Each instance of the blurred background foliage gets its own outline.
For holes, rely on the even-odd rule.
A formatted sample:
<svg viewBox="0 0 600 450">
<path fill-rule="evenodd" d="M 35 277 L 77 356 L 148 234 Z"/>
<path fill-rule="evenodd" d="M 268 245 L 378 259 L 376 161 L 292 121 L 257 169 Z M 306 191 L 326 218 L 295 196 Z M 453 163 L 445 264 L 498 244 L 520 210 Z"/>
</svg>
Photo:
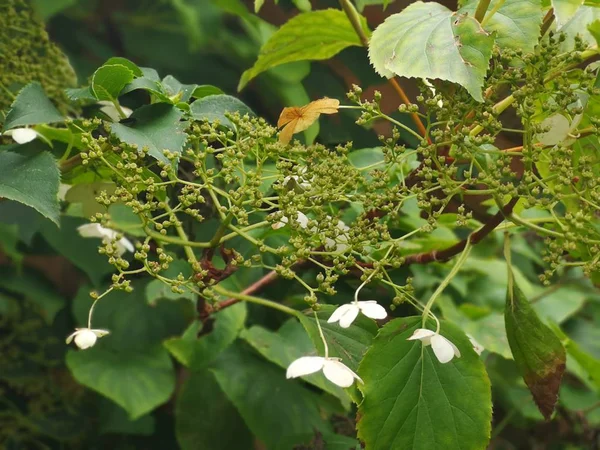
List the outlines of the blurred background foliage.
<svg viewBox="0 0 600 450">
<path fill-rule="evenodd" d="M 114 293 L 99 305 L 94 325 L 112 330 L 102 346 L 88 351 L 107 363 L 100 370 L 64 345 L 64 337 L 84 322 L 91 302 L 88 291 L 108 286 L 111 268 L 96 250 L 96 242 L 79 237 L 75 230 L 85 219 L 65 216 L 60 230 L 29 208 L 14 202 L 0 201 L 0 447 L 7 449 L 255 449 L 272 448 L 341 449 L 356 448 L 354 418 L 347 395 L 327 386 L 324 392 L 308 385 L 285 384 L 281 361 L 312 348 L 307 336 L 295 321 L 288 322 L 278 313 L 241 304 L 209 325 L 216 337 L 206 347 L 194 350 L 210 361 L 209 347 L 226 353 L 209 372 L 200 362 L 183 369 L 187 342 L 200 332 L 191 303 L 143 279 L 136 281 L 134 294 Z M 61 106 L 64 88 L 82 84 L 108 57 L 121 56 L 185 83 L 210 84 L 239 97 L 257 113 L 274 123 L 284 105 L 302 105 L 324 96 L 343 99 L 352 83 L 361 85 L 368 96 L 376 88 L 384 93 L 384 109 L 392 113 L 398 100 L 369 66 L 365 50 L 351 47 L 331 61 L 292 63 L 264 73 L 238 94 L 236 89 L 242 72 L 253 64 L 259 49 L 276 28 L 299 11 L 337 6 L 334 1 L 281 0 L 276 4 L 266 1 L 257 17 L 252 4 L 238 0 L 32 0 L 33 13 L 23 0 L 11 0 L 0 6 L 1 41 L 0 109 L 6 109 L 15 93 L 30 80 L 40 80 L 48 94 Z M 600 431 L 600 328 L 600 290 L 575 269 L 562 272 L 550 288 L 540 286 L 538 275 L 543 272 L 541 243 L 526 233 L 514 239 L 513 256 L 519 284 L 542 317 L 563 329 L 569 359 L 555 419 L 544 423 L 513 363 L 504 332 L 503 313 L 507 274 L 501 255 L 501 232 L 477 246 L 440 304 L 443 316 L 461 326 L 487 349 L 483 355 L 492 381 L 495 404 L 491 449 L 597 449 Z M 373 130 L 355 126 L 353 113 L 347 111 L 323 119 L 304 134 L 303 139 L 332 145 L 353 140 L 355 149 L 378 146 L 377 134 L 390 131 L 375 125 Z M 450 269 L 442 263 L 398 269 L 393 275 L 402 281 L 412 276 L 417 298 L 427 298 Z M 301 304 L 302 290 L 286 281 L 277 281 L 260 294 L 293 306 Z M 448 214 L 448 227 L 440 227 L 422 243 L 423 249 L 445 247 L 455 240 L 452 214 Z M 385 13 L 377 0 L 364 11 L 372 27 L 403 4 L 394 2 Z M 349 277 L 338 284 L 338 292 L 329 303 L 345 303 L 353 294 L 358 281 Z M 263 274 L 246 270 L 226 281 L 231 289 L 242 289 Z M 364 294 L 389 307 L 392 297 L 388 291 L 367 286 Z M 416 207 L 398 227 L 412 229 L 420 219 Z M 304 447 L 285 443 L 286 434 L 306 434 Z M 409 306 L 397 307 L 393 316 L 412 314 Z M 135 391 L 136 384 L 149 383 L 144 395 Z M 274 355 L 275 342 L 282 343 L 281 354 Z M 67 65 L 59 49 L 67 56 L 74 71 Z M 252 414 L 260 414 L 262 422 L 252 421 Z M 275 400 L 271 392 L 274 385 L 279 391 Z M 314 277 L 309 268 L 303 276 Z M 166 349 L 178 360 L 173 363 Z M 324 386 L 318 378 L 314 386 Z"/>
</svg>

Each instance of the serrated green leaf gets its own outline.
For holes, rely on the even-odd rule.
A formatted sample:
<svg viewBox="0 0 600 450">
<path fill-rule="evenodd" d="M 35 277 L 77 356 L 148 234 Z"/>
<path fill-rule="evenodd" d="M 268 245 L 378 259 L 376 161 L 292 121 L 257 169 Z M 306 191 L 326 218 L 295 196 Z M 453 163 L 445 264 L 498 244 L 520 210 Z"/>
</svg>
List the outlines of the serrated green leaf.
<svg viewBox="0 0 600 450">
<path fill-rule="evenodd" d="M 176 420 L 175 429 L 177 440 L 182 450 L 217 450 L 248 449 L 253 447 L 252 436 L 235 407 L 222 390 L 211 372 L 205 370 L 198 372 L 193 372 L 183 385 L 177 397 L 175 416 Z M 210 420 L 205 419 L 210 416 Z"/>
<path fill-rule="evenodd" d="M 64 121 L 64 118 L 58 111 L 46 95 L 43 89 L 39 83 L 33 82 L 24 87 L 19 93 L 12 104 L 3 126 L 4 131 L 17 127 L 29 125 L 44 124 L 60 122 Z"/>
<path fill-rule="evenodd" d="M 493 36 L 484 31 L 473 17 L 456 13 L 437 3 L 424 3 L 419 1 L 410 5 L 401 12 L 388 17 L 374 32 L 369 45 L 369 58 L 378 74 L 389 78 L 395 75 L 420 78 L 439 79 L 454 82 L 466 88 L 470 95 L 478 101 L 483 101 L 481 89 L 488 67 L 494 41 Z"/>
<path fill-rule="evenodd" d="M 219 95 L 209 95 L 197 100 L 191 104 L 190 114 L 194 120 L 206 120 L 210 122 L 219 121 L 220 124 L 229 128 L 234 128 L 233 123 L 227 118 L 225 114 L 238 112 L 242 117 L 246 114 L 253 116 L 254 114 L 252 110 L 242 102 L 236 98 L 225 94 Z"/>
<path fill-rule="evenodd" d="M 109 64 L 102 66 L 94 72 L 91 81 L 90 90 L 97 100 L 115 101 L 118 97 L 125 86 L 133 81 L 134 77 L 134 73 L 130 68 L 120 64 Z"/>
<path fill-rule="evenodd" d="M 540 320 L 533 308 L 517 285 L 514 280 L 508 286 L 506 302 L 505 317 L 506 330 L 509 343 L 517 366 L 530 390 L 539 409 L 546 419 L 550 418 L 557 400 L 560 383 L 565 369 L 566 357 L 564 348 L 555 333 Z"/>
<path fill-rule="evenodd" d="M 479 450 L 486 448 L 490 436 L 492 412 L 490 383 L 483 364 L 462 331 L 446 322 L 441 324 L 441 334 L 457 346 L 462 356 L 442 365 L 433 354 L 431 347 L 426 347 L 419 341 L 407 340 L 421 324 L 421 317 L 409 317 L 392 320 L 382 328 L 360 365 L 359 374 L 365 382 L 360 387 L 364 394 L 364 400 L 359 409 L 358 434 L 368 450 L 409 449 Z"/>
<path fill-rule="evenodd" d="M 568 22 L 569 20 L 577 11 L 583 4 L 585 0 L 551 0 L 551 4 L 554 10 L 554 13 L 556 20 L 558 26 L 561 26 Z"/>
<path fill-rule="evenodd" d="M 233 343 L 244 326 L 247 313 L 247 308 L 244 302 L 239 303 L 227 308 L 215 315 L 215 323 L 212 330 L 208 334 L 204 335 L 199 338 L 193 335 L 180 338 L 172 338 L 165 341 L 164 345 L 178 361 L 193 370 L 199 370 L 205 367 L 210 363 L 222 352 Z"/>
<path fill-rule="evenodd" d="M 140 77 L 144 75 L 140 67 L 128 59 L 123 57 L 110 57 L 102 66 L 115 65 L 121 65 L 126 67 L 133 72 L 134 77 Z"/>
<path fill-rule="evenodd" d="M 163 150 L 168 150 L 173 153 L 181 153 L 182 149 L 187 137 L 184 131 L 188 122 L 182 121 L 183 113 L 175 106 L 163 103 L 147 105 L 136 110 L 131 116 L 132 121 L 127 123 L 114 123 L 110 125 L 111 133 L 121 141 L 131 145 L 137 145 L 138 149 L 147 148 L 149 155 L 160 161 L 170 164 L 169 160 L 163 155 Z"/>
<path fill-rule="evenodd" d="M 97 98 L 93 95 L 89 86 L 78 88 L 69 88 L 65 90 L 67 96 L 70 100 L 75 101 L 91 101 L 95 102 Z"/>
<path fill-rule="evenodd" d="M 344 49 L 351 46 L 361 46 L 361 42 L 347 17 L 341 10 L 328 9 L 299 14 L 291 19 L 272 35 L 268 41 L 262 46 L 258 58 L 253 67 L 243 73 L 238 86 L 238 90 L 243 89 L 246 84 L 256 76 L 270 68 L 293 61 L 322 60 L 331 58 Z M 368 33 L 368 27 L 364 18 L 362 20 L 363 29 Z"/>
<path fill-rule="evenodd" d="M 221 388 L 236 407 L 251 431 L 271 450 L 289 450 L 294 444 L 303 442 L 306 438 L 312 436 L 315 431 L 329 431 L 328 426 L 321 416 L 319 410 L 318 397 L 299 383 L 287 381 L 283 370 L 253 355 L 238 344 L 232 346 L 217 359 L 211 368 Z"/>
<path fill-rule="evenodd" d="M 160 347 L 149 348 L 142 352 L 119 352 L 101 348 L 100 342 L 96 347 L 82 351 L 69 350 L 66 357 L 66 363 L 73 376 L 79 383 L 92 389 L 109 398 L 126 410 L 132 420 L 140 417 L 149 412 L 169 399 L 175 387 L 175 373 L 172 362 L 167 351 Z"/>
<path fill-rule="evenodd" d="M 0 197 L 17 201 L 33 208 L 59 226 L 59 212 L 58 189 L 60 181 L 60 174 L 56 159 L 48 152 L 36 152 L 22 151 L 18 153 L 0 150 Z"/>
<path fill-rule="evenodd" d="M 505 0 L 489 21 L 485 22 L 484 29 L 491 33 L 495 33 L 495 42 L 501 48 L 505 48 L 527 52 L 533 52 L 538 42 L 542 20 L 544 14 L 539 0 Z M 471 0 L 457 12 L 468 12 L 472 17 L 479 2 L 476 0 Z M 490 3 L 488 10 L 492 10 L 500 0 L 495 0 Z"/>
</svg>

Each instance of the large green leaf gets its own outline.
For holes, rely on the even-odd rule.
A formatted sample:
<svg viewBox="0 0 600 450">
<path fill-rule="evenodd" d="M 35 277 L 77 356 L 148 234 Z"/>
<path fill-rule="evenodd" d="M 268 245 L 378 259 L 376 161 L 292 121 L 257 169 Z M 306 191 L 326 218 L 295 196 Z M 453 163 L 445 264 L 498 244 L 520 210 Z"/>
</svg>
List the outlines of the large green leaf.
<svg viewBox="0 0 600 450">
<path fill-rule="evenodd" d="M 328 431 L 328 426 L 321 418 L 318 406 L 318 396 L 298 383 L 287 381 L 283 370 L 254 356 L 240 345 L 233 345 L 216 360 L 211 369 L 221 388 L 236 407 L 252 432 L 271 450 L 288 450 L 294 446 L 289 444 L 304 442 L 307 437 L 313 436 L 315 430 Z"/>
<path fill-rule="evenodd" d="M 204 367 L 212 361 L 220 353 L 233 343 L 244 326 L 247 313 L 247 306 L 243 301 L 219 312 L 215 316 L 215 322 L 212 329 L 209 333 L 198 338 L 192 333 L 180 338 L 173 338 L 165 341 L 164 345 L 179 362 L 194 370 L 198 370 Z"/>
<path fill-rule="evenodd" d="M 198 120 L 206 120 L 210 122 L 219 121 L 220 124 L 230 128 L 234 128 L 233 123 L 226 117 L 226 113 L 232 114 L 236 112 L 243 116 L 246 114 L 253 116 L 254 114 L 252 110 L 242 102 L 236 98 L 225 94 L 219 94 L 215 95 L 209 95 L 197 100 L 191 104 L 190 113 L 193 119 Z"/>
<path fill-rule="evenodd" d="M 22 152 L 18 153 L 0 150 L 0 197 L 17 201 L 33 208 L 52 221 L 57 225 L 59 224 L 59 213 L 58 190 L 60 179 L 60 175 L 56 161 L 50 152 Z"/>
<path fill-rule="evenodd" d="M 300 323 L 294 319 L 290 319 L 276 332 L 270 331 L 260 326 L 256 325 L 242 332 L 241 337 L 245 340 L 267 359 L 283 368 L 287 368 L 293 361 L 303 356 L 307 356 L 316 355 L 315 347 L 307 333 Z M 346 407 L 349 407 L 349 397 L 343 389 L 326 380 L 322 372 L 320 372 L 303 377 L 304 380 L 339 398 Z"/>
<path fill-rule="evenodd" d="M 506 48 L 528 52 L 533 52 L 539 38 L 542 19 L 544 13 L 540 2 L 535 0 L 505 0 L 489 21 L 485 23 L 484 29 L 491 33 L 495 33 L 494 37 L 497 44 L 502 48 Z M 478 0 L 471 0 L 458 12 L 467 12 L 473 15 L 479 2 Z M 499 0 L 493 0 L 488 9 L 490 10 L 494 8 Z"/>
<path fill-rule="evenodd" d="M 433 354 L 431 347 L 426 347 L 419 341 L 408 341 L 414 330 L 421 327 L 421 317 L 394 319 L 383 327 L 360 365 L 359 372 L 365 383 L 361 388 L 364 394 L 364 400 L 359 409 L 358 434 L 366 445 L 367 450 L 409 449 L 430 450 L 480 450 L 485 449 L 490 436 L 492 412 L 490 383 L 483 364 L 462 331 L 447 323 L 442 323 L 441 334 L 455 344 L 460 350 L 462 356 L 442 365 Z"/>
<path fill-rule="evenodd" d="M 400 13 L 390 16 L 374 31 L 369 47 L 369 57 L 377 73 L 389 78 L 395 75 L 420 78 L 441 79 L 461 84 L 477 101 L 483 101 L 481 90 L 488 67 L 494 41 L 493 36 L 484 31 L 473 17 L 456 13 L 437 3 L 424 3 L 419 1 L 410 5 Z"/>
<path fill-rule="evenodd" d="M 7 130 L 13 128 L 23 126 L 61 122 L 65 119 L 58 111 L 45 94 L 43 89 L 39 83 L 35 82 L 27 85 L 20 91 L 13 103 L 7 115 L 4 123 L 3 130 Z"/>
<path fill-rule="evenodd" d="M 114 101 L 118 99 L 119 95 L 125 86 L 134 80 L 134 73 L 132 69 L 122 64 L 105 64 L 95 71 L 92 77 L 90 88 L 93 95 L 99 100 Z"/>
<path fill-rule="evenodd" d="M 253 67 L 243 73 L 239 83 L 238 90 L 242 89 L 248 82 L 261 73 L 268 69 L 288 62 L 308 60 L 322 60 L 331 58 L 344 49 L 351 46 L 360 46 L 361 42 L 347 17 L 341 10 L 328 9 L 299 14 L 290 20 L 271 36 L 261 49 L 258 58 Z M 363 28 L 368 34 L 368 28 L 366 20 L 362 19 Z"/>
<path fill-rule="evenodd" d="M 164 103 L 156 103 L 137 109 L 130 118 L 133 122 L 129 124 L 115 123 L 110 124 L 112 134 L 121 141 L 131 145 L 136 145 L 140 150 L 145 147 L 150 155 L 158 160 L 168 163 L 170 161 L 163 155 L 163 150 L 168 150 L 173 153 L 180 153 L 187 138 L 184 131 L 188 123 L 182 120 L 183 113 L 175 106 Z"/>
<path fill-rule="evenodd" d="M 253 447 L 251 435 L 239 413 L 217 383 L 214 376 L 211 372 L 206 370 L 198 372 L 193 372 L 183 385 L 177 397 L 176 410 L 176 430 L 177 440 L 182 450 L 216 450 L 249 449 Z"/>
<path fill-rule="evenodd" d="M 539 319 L 535 311 L 515 282 L 514 281 L 508 285 L 506 302 L 505 319 L 507 336 L 515 361 L 520 372 L 529 388 L 538 407 L 546 419 L 550 418 L 556 403 L 561 379 L 565 369 L 566 357 L 564 348 L 555 333 Z"/>
<path fill-rule="evenodd" d="M 125 352 L 113 351 L 103 348 L 99 344 L 95 347 L 84 351 L 71 350 L 67 353 L 66 362 L 68 367 L 76 380 L 80 383 L 111 399 L 127 411 L 131 419 L 136 419 L 149 412 L 169 399 L 175 387 L 175 374 L 172 362 L 167 351 L 161 347 L 148 348 L 142 352 Z"/>
<path fill-rule="evenodd" d="M 586 44 L 590 47 L 598 47 L 598 44 L 595 38 L 588 28 L 589 25 L 600 19 L 600 7 L 583 5 L 571 16 L 572 17 L 556 30 L 557 32 L 566 34 L 567 38 L 562 44 L 562 48 L 565 52 L 573 49 L 576 35 L 579 35 Z"/>
<path fill-rule="evenodd" d="M 554 13 L 558 27 L 568 22 L 583 4 L 585 0 L 552 0 L 551 3 L 554 9 Z"/>
</svg>

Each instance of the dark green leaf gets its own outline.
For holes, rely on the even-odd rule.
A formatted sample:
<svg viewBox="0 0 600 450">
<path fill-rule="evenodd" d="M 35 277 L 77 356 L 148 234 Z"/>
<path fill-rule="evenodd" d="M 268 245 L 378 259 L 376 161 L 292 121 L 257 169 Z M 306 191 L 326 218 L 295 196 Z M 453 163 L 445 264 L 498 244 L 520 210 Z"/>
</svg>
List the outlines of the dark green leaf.
<svg viewBox="0 0 600 450">
<path fill-rule="evenodd" d="M 462 356 L 442 365 L 433 354 L 431 347 L 426 347 L 419 341 L 407 340 L 421 324 L 421 317 L 410 317 L 392 320 L 382 328 L 360 365 L 359 372 L 365 383 L 359 386 L 364 394 L 364 400 L 359 408 L 360 420 L 358 424 L 359 438 L 365 442 L 367 449 L 377 450 L 400 449 L 442 449 L 446 450 L 485 449 L 490 436 L 492 412 L 490 383 L 483 364 L 462 331 L 447 323 L 442 323 L 441 334 L 457 346 Z"/>
<path fill-rule="evenodd" d="M 119 96 L 124 87 L 134 79 L 134 72 L 129 68 L 121 64 L 110 64 L 101 66 L 93 75 L 91 81 L 90 89 L 92 93 L 98 100 L 115 101 Z"/>
<path fill-rule="evenodd" d="M 60 181 L 60 175 L 57 163 L 52 154 L 45 152 L 26 152 L 18 153 L 0 150 L 0 197 L 17 201 L 33 208 L 56 224 L 59 225 L 59 212 L 58 189 Z"/>
<path fill-rule="evenodd" d="M 223 94 L 219 95 L 209 95 L 197 100 L 191 104 L 191 115 L 194 120 L 206 120 L 210 122 L 219 121 L 220 124 L 229 128 L 234 128 L 233 123 L 226 117 L 226 113 L 232 114 L 237 112 L 241 116 L 248 115 L 253 116 L 254 114 L 251 109 L 238 99 L 228 95 Z"/>
<path fill-rule="evenodd" d="M 183 385 L 177 397 L 176 410 L 176 430 L 177 440 L 182 450 L 216 450 L 249 449 L 253 447 L 251 435 L 235 407 L 223 392 L 211 372 L 204 370 L 199 372 L 193 372 Z"/>
<path fill-rule="evenodd" d="M 239 83 L 238 90 L 242 89 L 252 79 L 266 70 L 279 65 L 295 61 L 316 60 L 323 60 L 331 58 L 344 49 L 351 46 L 361 46 L 361 42 L 347 17 L 341 10 L 329 9 L 298 14 L 279 28 L 261 48 L 258 58 L 253 67 L 244 72 Z M 361 17 L 363 29 L 368 33 L 368 27 L 365 19 Z"/>
<path fill-rule="evenodd" d="M 560 383 L 565 369 L 566 357 L 564 348 L 555 333 L 539 319 L 536 313 L 515 282 L 514 281 L 508 285 L 506 302 L 505 319 L 507 336 L 515 361 L 520 372 L 529 388 L 538 407 L 546 419 L 550 418 L 557 400 Z"/>
<path fill-rule="evenodd" d="M 190 85 L 180 83 L 176 78 L 171 75 L 167 75 L 162 81 L 162 85 L 164 86 L 166 92 L 169 97 L 173 97 L 177 96 L 178 101 L 185 102 L 189 101 L 198 86 L 196 84 Z"/>
<path fill-rule="evenodd" d="M 150 415 L 145 415 L 135 420 L 130 420 L 126 412 L 122 407 L 103 397 L 101 397 L 99 408 L 100 423 L 99 424 L 99 432 L 102 434 L 117 433 L 121 434 L 147 436 L 152 435 L 154 431 L 155 423 L 154 417 Z"/>
<path fill-rule="evenodd" d="M 144 226 L 139 216 L 133 212 L 132 208 L 121 203 L 111 204 L 108 210 L 113 228 L 134 236 L 141 237 L 145 237 Z"/>
<path fill-rule="evenodd" d="M 157 103 L 140 108 L 134 112 L 130 118 L 134 120 L 130 126 L 122 123 L 114 123 L 110 125 L 112 134 L 121 141 L 131 145 L 137 145 L 138 149 L 147 148 L 149 155 L 168 164 L 170 162 L 163 154 L 163 150 L 168 150 L 173 153 L 181 153 L 182 149 L 187 137 L 184 131 L 187 126 L 187 122 L 181 120 L 183 115 L 181 111 L 174 106 L 162 103 Z"/>
<path fill-rule="evenodd" d="M 126 410 L 129 415 L 130 419 L 134 420 L 149 412 L 169 399 L 175 387 L 175 374 L 172 362 L 167 351 L 160 347 L 148 348 L 144 351 L 134 353 L 113 351 L 102 348 L 99 343 L 95 347 L 82 351 L 71 350 L 67 353 L 66 362 L 68 367 L 76 380 L 80 383 L 109 398 Z"/>
<path fill-rule="evenodd" d="M 7 224 L 13 224 L 18 225 L 19 237 L 25 244 L 30 245 L 34 235 L 40 228 L 42 223 L 45 219 L 35 210 L 19 202 L 7 200 L 0 201 L 0 222 Z"/>
<path fill-rule="evenodd" d="M 40 84 L 36 82 L 27 85 L 20 91 L 13 103 L 7 115 L 4 123 L 3 130 L 7 130 L 21 126 L 61 122 L 65 119 L 58 111 L 46 95 Z"/>
<path fill-rule="evenodd" d="M 216 95 L 225 94 L 222 90 L 214 86 L 210 85 L 200 85 L 195 88 L 191 96 L 198 99 L 211 95 Z"/>
</svg>

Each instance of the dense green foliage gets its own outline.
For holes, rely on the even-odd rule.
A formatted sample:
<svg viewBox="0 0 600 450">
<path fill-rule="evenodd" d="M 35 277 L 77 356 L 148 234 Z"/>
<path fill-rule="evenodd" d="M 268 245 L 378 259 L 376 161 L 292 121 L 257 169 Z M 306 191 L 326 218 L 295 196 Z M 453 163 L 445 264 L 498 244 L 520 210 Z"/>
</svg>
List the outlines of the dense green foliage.
<svg viewBox="0 0 600 450">
<path fill-rule="evenodd" d="M 238 0 L 198 0 L 86 2 L 74 0 L 9 0 L 1 7 L 3 68 L 0 78 L 0 409 L 0 447 L 9 449 L 54 448 L 83 449 L 387 449 L 592 448 L 599 445 L 600 409 L 600 99 L 600 4 L 593 1 L 472 0 L 453 5 L 417 2 L 402 5 L 375 0 L 318 5 L 303 1 L 246 4 Z"/>
</svg>

